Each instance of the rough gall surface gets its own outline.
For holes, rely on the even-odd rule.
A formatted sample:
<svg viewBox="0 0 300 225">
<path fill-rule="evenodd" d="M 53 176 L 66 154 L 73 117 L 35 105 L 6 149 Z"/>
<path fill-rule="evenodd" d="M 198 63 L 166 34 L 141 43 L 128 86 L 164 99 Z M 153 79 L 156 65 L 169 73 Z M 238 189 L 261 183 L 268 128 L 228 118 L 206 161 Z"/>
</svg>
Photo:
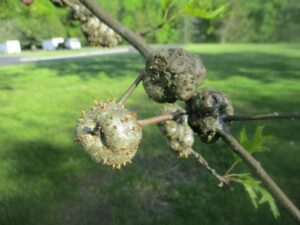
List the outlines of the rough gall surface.
<svg viewBox="0 0 300 225">
<path fill-rule="evenodd" d="M 166 48 L 157 50 L 147 61 L 145 69 L 145 76 L 143 80 L 143 85 L 149 97 L 154 100 L 161 103 L 167 102 L 172 103 L 178 100 L 182 100 L 186 101 L 192 97 L 198 87 L 203 81 L 206 75 L 206 71 L 201 59 L 197 56 L 189 53 L 183 49 L 177 48 Z"/>
<path fill-rule="evenodd" d="M 187 120 L 187 115 L 183 115 L 173 120 L 169 120 L 162 122 L 161 121 L 158 125 L 162 133 L 166 136 L 168 140 L 168 144 L 173 152 L 177 154 L 180 158 L 181 157 L 187 158 L 191 153 L 191 149 L 194 142 L 193 130 L 189 127 Z M 176 105 L 172 104 L 166 104 L 163 109 L 163 114 L 165 114 L 175 112 L 178 110 L 183 110 L 182 108 Z"/>
<path fill-rule="evenodd" d="M 212 143 L 218 140 L 219 137 L 218 132 L 219 129 L 227 130 L 231 127 L 229 122 L 224 122 L 223 118 L 228 115 L 233 115 L 234 111 L 232 104 L 230 100 L 226 95 L 221 92 L 217 90 L 211 89 L 202 89 L 197 92 L 187 103 L 187 110 L 189 114 L 188 122 L 191 127 L 199 136 L 203 142 L 208 143 Z"/>
<path fill-rule="evenodd" d="M 142 137 L 142 129 L 137 120 L 136 115 L 117 103 L 112 101 L 103 100 L 95 103 L 92 108 L 85 112 L 83 112 L 81 117 L 78 121 L 76 129 L 77 138 L 80 142 L 87 154 L 95 161 L 106 165 L 110 165 L 117 168 L 121 168 L 121 166 L 131 162 L 131 160 L 134 156 L 137 150 Z"/>
</svg>

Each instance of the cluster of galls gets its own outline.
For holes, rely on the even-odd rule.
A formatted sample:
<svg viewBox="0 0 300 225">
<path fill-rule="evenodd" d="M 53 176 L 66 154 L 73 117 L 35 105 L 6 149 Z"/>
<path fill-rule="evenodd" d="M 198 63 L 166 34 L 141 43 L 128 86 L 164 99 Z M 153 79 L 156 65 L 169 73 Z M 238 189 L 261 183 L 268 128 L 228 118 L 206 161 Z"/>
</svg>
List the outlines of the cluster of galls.
<svg viewBox="0 0 300 225">
<path fill-rule="evenodd" d="M 90 45 L 97 46 L 109 47 L 113 47 L 117 45 L 122 39 L 120 35 L 119 35 L 104 23 L 102 22 L 96 17 L 82 4 L 77 0 L 49 0 L 57 7 L 70 7 L 72 11 L 71 12 L 70 16 L 72 19 L 80 21 L 81 30 L 87 39 Z"/>
<path fill-rule="evenodd" d="M 177 49 L 169 48 L 156 51 L 147 61 L 145 69 L 145 76 L 143 80 L 144 87 L 149 97 L 155 101 L 162 103 L 168 102 L 171 103 L 182 99 L 186 104 L 188 119 L 188 123 L 192 130 L 197 133 L 203 142 L 208 143 L 215 142 L 218 138 L 218 129 L 228 129 L 230 124 L 223 121 L 225 116 L 233 114 L 233 108 L 230 99 L 218 90 L 206 89 L 198 90 L 198 88 L 202 83 L 206 75 L 206 70 L 201 59 L 197 56 L 189 53 L 182 49 Z M 171 124 L 176 122 L 175 120 L 171 123 Z M 168 134 L 164 132 L 168 138 Z"/>
<path fill-rule="evenodd" d="M 231 122 L 227 122 L 223 119 L 228 115 L 233 115 L 234 110 L 232 104 L 230 100 L 226 95 L 221 92 L 217 90 L 209 89 L 201 89 L 203 90 L 198 90 L 192 98 L 186 102 L 187 104 L 187 111 L 189 116 L 188 120 L 189 124 L 193 130 L 197 133 L 202 141 L 206 143 L 212 143 L 216 141 L 219 137 L 218 130 L 228 130 Z"/>
<path fill-rule="evenodd" d="M 233 108 L 230 99 L 219 91 L 210 89 L 198 89 L 205 77 L 205 68 L 200 58 L 187 52 L 182 49 L 159 49 L 147 61 L 144 73 L 143 84 L 148 95 L 152 99 L 160 103 L 173 102 L 179 100 L 183 100 L 186 105 L 186 110 L 173 104 L 166 104 L 163 110 L 163 114 L 169 114 L 177 111 L 186 112 L 171 120 L 160 122 L 158 125 L 163 134 L 167 137 L 170 148 L 180 157 L 187 157 L 191 154 L 192 146 L 194 142 L 193 132 L 197 133 L 203 142 L 208 143 L 213 143 L 219 138 L 218 131 L 229 129 L 230 124 L 224 120 L 225 116 L 233 114 Z M 77 127 L 77 138 L 80 142 L 87 153 L 91 158 L 98 162 L 118 168 L 131 161 L 137 150 L 142 137 L 142 128 L 136 118 L 136 115 L 128 110 L 122 105 L 113 101 L 108 101 L 104 100 L 97 103 L 80 117 Z"/>
<path fill-rule="evenodd" d="M 159 123 L 158 125 L 162 133 L 167 137 L 169 146 L 174 153 L 180 157 L 187 158 L 191 153 L 191 151 L 194 141 L 193 131 L 188 124 L 187 119 L 187 115 L 182 115 L 178 117 L 171 120 L 164 121 Z M 162 114 L 167 114 L 178 111 L 184 111 L 182 108 L 174 104 L 166 104 L 163 108 Z"/>
</svg>

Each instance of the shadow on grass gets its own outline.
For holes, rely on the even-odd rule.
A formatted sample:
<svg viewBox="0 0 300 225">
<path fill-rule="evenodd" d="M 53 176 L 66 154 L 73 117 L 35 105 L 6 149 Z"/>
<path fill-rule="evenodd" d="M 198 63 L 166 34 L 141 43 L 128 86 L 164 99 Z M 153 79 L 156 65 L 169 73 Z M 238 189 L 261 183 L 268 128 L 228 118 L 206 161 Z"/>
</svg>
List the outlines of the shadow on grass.
<svg viewBox="0 0 300 225">
<path fill-rule="evenodd" d="M 60 219 L 68 221 L 72 215 L 68 215 L 71 206 L 85 212 L 89 211 L 76 201 L 64 208 L 60 208 L 63 212 L 55 209 L 65 202 L 76 193 L 79 186 L 84 186 L 81 180 L 81 174 L 88 170 L 84 166 L 87 160 L 82 150 L 75 146 L 68 147 L 64 147 L 44 141 L 32 141 L 30 142 L 11 142 L 10 146 L 5 150 L 3 159 L 10 164 L 8 171 L 8 177 L 6 190 L 7 194 L 0 196 L 0 224 L 75 224 L 72 217 L 72 222 L 68 223 L 60 223 Z M 110 213 L 106 207 L 105 201 L 100 209 L 97 205 L 93 205 L 94 209 L 88 209 L 96 212 L 103 223 L 106 217 L 108 223 Z M 110 180 L 106 178 L 112 173 L 103 167 L 97 175 L 99 180 L 97 185 Z M 82 188 L 85 194 L 92 199 L 91 194 Z M 90 167 L 95 169 L 94 164 Z M 87 212 L 84 216 L 88 216 Z"/>
<path fill-rule="evenodd" d="M 282 56 L 264 53 L 242 52 L 238 53 L 226 53 L 210 54 L 206 53 L 200 54 L 206 66 L 208 75 L 207 78 L 212 80 L 229 78 L 234 75 L 243 76 L 255 79 L 259 81 L 266 82 L 272 81 L 276 78 L 289 79 L 299 79 L 299 58 L 296 57 Z M 33 66 L 40 68 L 47 68 L 51 70 L 55 70 L 60 76 L 69 75 L 73 75 L 78 76 L 83 79 L 87 79 L 96 76 L 100 73 L 103 72 L 109 75 L 109 77 L 114 77 L 132 74 L 138 74 L 144 67 L 143 59 L 137 55 L 131 55 L 127 55 L 94 57 L 88 58 L 67 60 L 56 62 L 37 63 Z"/>
<path fill-rule="evenodd" d="M 184 160 L 177 159 L 166 146 L 164 138 L 154 129 L 147 129 L 144 133 L 144 138 L 133 164 L 126 167 L 120 171 L 96 164 L 87 158 L 79 147 L 73 146 L 63 147 L 43 141 L 27 142 L 16 142 L 9 147 L 5 153 L 5 160 L 11 163 L 11 168 L 9 172 L 9 181 L 16 185 L 4 196 L 0 196 L 0 224 L 18 224 L 23 225 L 46 224 L 68 224 L 72 225 L 93 224 L 192 224 L 196 221 L 202 221 L 208 224 L 217 223 L 221 219 L 231 224 L 240 220 L 231 217 L 232 213 L 236 212 L 248 219 L 247 224 L 255 223 L 255 216 L 267 213 L 266 220 L 271 224 L 275 224 L 273 219 L 267 207 L 260 207 L 259 211 L 255 211 L 243 190 L 238 186 L 233 193 L 230 189 L 217 189 L 217 181 L 192 159 Z M 205 151 L 209 156 L 210 163 L 219 171 L 224 171 L 224 160 L 226 163 L 231 155 L 219 150 L 220 145 L 216 144 Z M 203 145 L 197 146 L 202 151 Z M 76 162 L 70 164 L 72 160 Z M 247 202 L 240 201 L 242 199 Z"/>
<path fill-rule="evenodd" d="M 207 69 L 207 79 L 217 80 L 218 79 L 226 79 L 236 75 L 240 76 L 244 76 L 258 81 L 267 82 L 272 81 L 279 78 L 284 79 L 300 79 L 299 68 L 300 70 L 299 57 L 280 56 L 271 54 L 264 53 L 250 52 L 240 52 L 238 53 L 227 53 L 209 54 L 205 53 L 203 54 L 199 54 L 203 59 L 205 65 Z M 209 72 L 213 72 L 213 74 Z"/>
<path fill-rule="evenodd" d="M 243 76 L 254 79 L 258 81 L 267 82 L 280 78 L 285 79 L 298 79 L 300 66 L 298 57 L 286 56 L 281 56 L 267 53 L 249 52 L 241 52 L 237 53 L 220 53 L 216 54 L 204 53 L 199 55 L 202 57 L 208 73 L 207 79 L 211 80 L 226 79 L 235 76 Z M 32 64 L 32 69 L 37 68 L 41 69 L 44 68 L 55 71 L 58 75 L 63 76 L 69 75 L 78 76 L 82 79 L 87 79 L 96 77 L 103 72 L 112 78 L 120 76 L 129 75 L 133 74 L 135 77 L 144 67 L 143 59 L 139 55 L 133 54 L 120 54 L 122 55 L 106 56 L 102 56 L 87 58 L 45 62 L 41 62 Z M 5 81 L 25 75 L 21 70 L 19 73 L 15 73 L 1 74 L 0 80 L 0 84 L 9 84 Z M 2 88 L 6 89 L 7 85 Z"/>
<path fill-rule="evenodd" d="M 199 189 L 215 185 L 203 183 L 207 177 L 205 170 L 199 170 L 196 162 L 180 161 L 162 144 L 163 138 L 149 130 L 145 132 L 145 139 L 140 148 L 133 165 L 127 167 L 120 171 L 96 164 L 87 158 L 78 147 L 63 147 L 43 141 L 27 142 L 15 142 L 8 147 L 5 152 L 5 161 L 10 163 L 9 173 L 6 190 L 7 194 L 0 196 L 0 224 L 6 225 L 11 224 L 29 225 L 40 224 L 68 224 L 72 225 L 93 224 L 153 224 L 153 221 L 167 221 L 165 217 L 172 218 L 177 202 L 180 198 L 172 190 L 179 188 L 183 192 L 182 187 L 193 182 L 192 189 L 196 184 Z M 196 204 L 192 199 L 187 204 Z M 72 160 L 77 162 L 69 164 Z M 81 166 L 88 163 L 88 166 Z"/>
<path fill-rule="evenodd" d="M 123 55 L 108 56 L 104 56 L 87 58 L 67 60 L 50 62 L 45 62 L 33 64 L 36 68 L 46 68 L 55 71 L 59 76 L 72 75 L 78 76 L 82 79 L 94 78 L 100 74 L 98 73 L 104 73 L 113 78 L 120 76 L 128 75 L 132 75 L 137 76 L 140 71 L 144 68 L 142 58 L 135 54 L 121 54 Z"/>
</svg>

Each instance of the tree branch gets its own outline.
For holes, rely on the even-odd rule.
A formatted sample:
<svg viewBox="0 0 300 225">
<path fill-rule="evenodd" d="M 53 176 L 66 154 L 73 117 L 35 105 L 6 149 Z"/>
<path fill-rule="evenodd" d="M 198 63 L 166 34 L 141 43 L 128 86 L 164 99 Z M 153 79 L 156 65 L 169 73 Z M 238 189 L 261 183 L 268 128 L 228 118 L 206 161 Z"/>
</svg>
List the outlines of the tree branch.
<svg viewBox="0 0 300 225">
<path fill-rule="evenodd" d="M 118 101 L 119 104 L 124 105 L 124 104 L 126 100 L 134 91 L 142 80 L 143 80 L 144 74 L 145 73 L 141 72 L 134 82 L 133 82 L 127 90 L 123 94 Z"/>
<path fill-rule="evenodd" d="M 169 12 L 170 8 L 169 8 L 167 9 L 166 9 L 163 17 L 163 21 L 159 23 L 154 26 L 153 26 L 146 30 L 141 32 L 139 32 L 137 33 L 141 36 L 145 36 L 148 35 L 148 34 L 153 32 L 164 27 L 164 25 L 168 23 L 177 18 L 180 14 L 181 13 L 178 13 L 174 15 L 169 17 Z"/>
<path fill-rule="evenodd" d="M 179 116 L 186 114 L 186 112 L 184 111 L 178 110 L 178 111 L 167 114 L 164 114 L 149 118 L 148 119 L 140 120 L 137 122 L 142 126 L 147 126 L 145 125 L 155 124 L 159 122 L 161 122 L 167 120 L 171 120 Z"/>
<path fill-rule="evenodd" d="M 148 34 L 153 32 L 159 29 L 163 28 L 163 27 L 167 22 L 168 21 L 164 21 L 144 31 L 139 32 L 137 33 L 141 36 L 145 36 L 148 35 Z"/>
<path fill-rule="evenodd" d="M 294 218 L 297 223 L 300 223 L 300 211 L 277 185 L 264 169 L 262 167 L 258 161 L 250 154 L 246 151 L 242 145 L 238 143 L 238 142 L 231 134 L 224 131 L 219 131 L 220 134 L 224 141 L 230 146 L 234 153 L 236 153 L 246 164 L 253 172 L 262 182 L 273 195 L 276 200 L 281 204 L 281 206 L 285 208 L 290 215 Z"/>
<path fill-rule="evenodd" d="M 152 27 L 147 30 L 146 30 L 142 32 L 138 32 L 139 35 L 144 36 L 148 35 L 148 34 L 153 32 L 164 27 L 164 25 L 165 25 L 176 19 L 179 14 L 177 15 L 175 15 L 169 18 L 165 18 L 164 21 L 163 21 L 155 26 Z"/>
<path fill-rule="evenodd" d="M 285 114 L 279 114 L 275 112 L 275 113 L 266 114 L 250 115 L 232 115 L 227 116 L 224 120 L 229 121 L 241 121 L 256 120 L 260 120 L 277 119 L 300 119 L 300 112 L 289 113 Z"/>
<path fill-rule="evenodd" d="M 142 56 L 146 59 L 150 57 L 152 53 L 153 50 L 148 45 L 143 38 L 142 38 L 135 33 L 130 30 L 119 22 L 109 15 L 98 6 L 94 0 L 78 0 L 88 9 L 99 19 L 110 27 L 126 40 L 138 50 Z"/>
<path fill-rule="evenodd" d="M 208 163 L 201 154 L 197 152 L 192 149 L 190 149 L 190 150 L 193 155 L 201 165 L 202 165 L 214 176 L 218 179 L 220 183 L 219 185 L 221 188 L 224 184 L 229 185 L 229 180 L 228 180 L 222 176 L 217 173 L 214 169 L 210 167 Z"/>
</svg>

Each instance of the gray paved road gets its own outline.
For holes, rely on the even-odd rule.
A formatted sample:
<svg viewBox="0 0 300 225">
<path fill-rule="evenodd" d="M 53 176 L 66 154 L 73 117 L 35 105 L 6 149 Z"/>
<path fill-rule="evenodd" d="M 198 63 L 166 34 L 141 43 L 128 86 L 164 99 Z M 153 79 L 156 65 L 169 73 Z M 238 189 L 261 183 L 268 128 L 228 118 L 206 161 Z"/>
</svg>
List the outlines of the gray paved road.
<svg viewBox="0 0 300 225">
<path fill-rule="evenodd" d="M 83 58 L 97 56 L 105 55 L 124 54 L 133 53 L 137 53 L 137 51 L 130 47 L 116 47 L 118 48 L 97 50 L 90 52 L 84 52 L 71 54 L 56 56 L 25 56 L 19 55 L 21 56 L 8 56 L 4 55 L 0 56 L 0 66 L 25 63 L 34 63 L 46 61 L 65 60 L 77 58 Z"/>
<path fill-rule="evenodd" d="M 26 63 L 35 63 L 47 61 L 64 60 L 66 60 L 78 58 L 84 58 L 103 55 L 104 56 L 109 55 L 122 54 L 126 54 L 131 53 L 136 54 L 137 52 L 135 49 L 129 46 L 124 46 L 122 47 L 118 47 L 110 49 L 102 49 L 93 51 L 77 53 L 64 55 L 56 56 L 26 56 L 18 55 L 14 56 L 4 55 L 0 55 L 0 66 L 4 66 L 8 65 Z M 177 45 L 152 45 L 151 47 L 156 48 L 154 49 L 165 47 L 172 47 L 174 48 L 181 47 L 183 46 Z"/>
<path fill-rule="evenodd" d="M 13 64 L 17 64 L 20 63 L 20 57 L 9 57 L 1 56 L 0 59 L 0 66 Z"/>
</svg>

